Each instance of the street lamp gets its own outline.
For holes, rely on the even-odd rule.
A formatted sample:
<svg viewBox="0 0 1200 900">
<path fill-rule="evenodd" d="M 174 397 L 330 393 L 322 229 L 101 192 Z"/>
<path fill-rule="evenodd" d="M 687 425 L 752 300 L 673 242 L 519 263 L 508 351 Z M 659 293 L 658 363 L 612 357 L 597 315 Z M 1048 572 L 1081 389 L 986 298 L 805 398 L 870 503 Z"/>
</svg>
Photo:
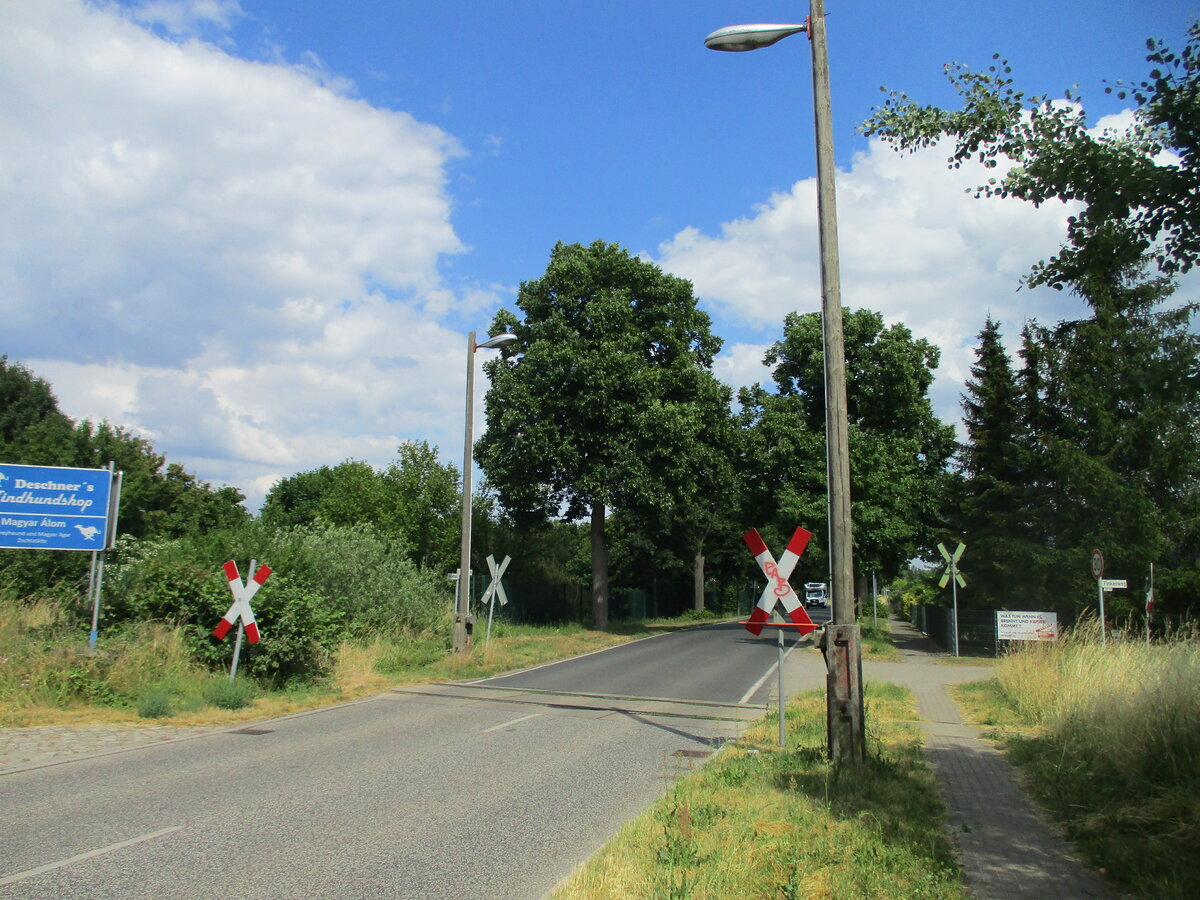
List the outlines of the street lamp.
<svg viewBox="0 0 1200 900">
<path fill-rule="evenodd" d="M 739 52 L 765 48 L 791 35 L 806 32 L 812 45 L 812 61 L 818 192 L 818 210 L 821 268 L 827 451 L 827 488 L 829 505 L 833 632 L 826 630 L 824 647 L 829 668 L 829 743 L 834 758 L 862 759 L 866 750 L 862 730 L 861 653 L 854 608 L 846 379 L 838 250 L 831 109 L 826 38 L 824 0 L 811 0 L 809 19 L 803 24 L 763 24 L 737 25 L 716 30 L 704 40 L 708 49 Z"/>
<path fill-rule="evenodd" d="M 470 647 L 470 561 L 472 518 L 472 479 L 474 354 L 477 349 L 495 349 L 511 345 L 518 340 L 515 335 L 508 333 L 501 334 L 477 344 L 475 340 L 475 331 L 470 331 L 467 343 L 466 407 L 461 534 L 461 550 L 455 618 L 453 629 L 453 649 L 455 653 L 466 652 Z"/>
</svg>

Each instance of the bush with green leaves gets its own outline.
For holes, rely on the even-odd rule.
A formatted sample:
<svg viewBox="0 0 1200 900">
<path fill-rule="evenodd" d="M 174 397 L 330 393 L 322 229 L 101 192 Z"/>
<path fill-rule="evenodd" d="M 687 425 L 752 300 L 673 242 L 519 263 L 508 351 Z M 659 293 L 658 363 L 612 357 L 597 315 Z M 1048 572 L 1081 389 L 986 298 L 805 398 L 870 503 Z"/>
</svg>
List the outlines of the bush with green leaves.
<svg viewBox="0 0 1200 900">
<path fill-rule="evenodd" d="M 172 716 L 175 712 L 170 693 L 166 689 L 156 688 L 146 692 L 138 701 L 137 708 L 138 715 L 143 718 L 163 718 Z"/>
<path fill-rule="evenodd" d="M 207 703 L 220 709 L 229 710 L 235 710 L 244 708 L 250 705 L 257 692 L 254 684 L 245 678 L 230 679 L 220 674 L 212 680 L 206 687 L 204 693 L 204 699 Z"/>
<path fill-rule="evenodd" d="M 373 633 L 422 635 L 447 632 L 452 596 L 444 577 L 418 569 L 399 548 L 372 527 L 316 525 L 292 528 L 273 528 L 254 522 L 235 529 L 168 541 L 122 540 L 106 582 L 105 624 L 151 619 L 182 625 L 191 654 L 211 668 L 229 668 L 234 640 L 232 635 L 217 643 L 210 631 L 233 601 L 221 566 L 227 559 L 236 561 L 245 579 L 250 560 L 271 567 L 274 573 L 254 597 L 253 606 L 263 640 L 252 646 L 244 644 L 238 670 L 247 675 L 279 683 L 322 676 L 329 670 L 337 644 L 345 637 Z"/>
<path fill-rule="evenodd" d="M 916 606 L 923 604 L 934 605 L 945 602 L 936 586 L 937 570 L 910 567 L 907 573 L 894 580 L 888 592 L 893 601 L 893 610 L 901 617 L 905 619 L 911 618 L 911 610 Z"/>
</svg>

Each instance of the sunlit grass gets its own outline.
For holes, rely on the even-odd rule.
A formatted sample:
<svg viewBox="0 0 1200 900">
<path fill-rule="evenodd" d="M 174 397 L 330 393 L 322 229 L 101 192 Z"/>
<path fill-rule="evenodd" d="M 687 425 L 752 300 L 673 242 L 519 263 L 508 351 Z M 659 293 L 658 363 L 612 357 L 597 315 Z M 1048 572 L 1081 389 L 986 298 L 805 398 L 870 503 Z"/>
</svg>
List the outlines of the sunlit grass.
<svg viewBox="0 0 1200 900">
<path fill-rule="evenodd" d="M 395 685 L 481 678 L 602 649 L 679 626 L 662 620 L 653 629 L 634 623 L 616 623 L 611 632 L 596 632 L 577 625 L 542 627 L 495 622 L 489 641 L 478 631 L 469 654 L 451 654 L 446 635 L 397 634 L 341 643 L 331 671 L 325 678 L 276 688 L 248 683 L 234 692 L 250 699 L 244 707 L 230 710 L 228 674 L 209 671 L 189 657 L 179 629 L 162 623 L 138 623 L 103 637 L 99 653 L 88 652 L 85 637 L 64 607 L 53 601 L 26 602 L 0 597 L 0 728 L 48 725 L 168 723 L 183 726 L 217 725 L 280 716 L 367 697 Z M 254 652 L 247 644 L 242 654 Z"/>
<path fill-rule="evenodd" d="M 870 757 L 864 766 L 839 770 L 825 759 L 825 701 L 820 691 L 802 695 L 787 706 L 788 747 L 777 748 L 778 719 L 768 715 L 696 773 L 684 777 L 645 814 L 629 824 L 551 896 L 556 900 L 610 900 L 614 898 L 742 898 L 907 897 L 966 898 L 943 827 L 944 813 L 914 725 L 916 703 L 905 689 L 877 683 L 866 688 Z M 664 775 L 674 774 L 673 766 L 664 760 Z"/>
</svg>

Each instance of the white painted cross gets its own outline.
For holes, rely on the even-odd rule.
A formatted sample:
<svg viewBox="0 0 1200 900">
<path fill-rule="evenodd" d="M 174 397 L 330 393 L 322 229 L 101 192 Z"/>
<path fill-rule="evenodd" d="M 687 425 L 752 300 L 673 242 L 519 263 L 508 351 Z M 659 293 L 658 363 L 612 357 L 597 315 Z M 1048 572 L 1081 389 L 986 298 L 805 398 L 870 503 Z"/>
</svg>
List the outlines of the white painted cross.
<svg viewBox="0 0 1200 900">
<path fill-rule="evenodd" d="M 498 598 L 502 606 L 507 604 L 508 600 L 501 581 L 504 572 L 512 560 L 507 554 L 502 563 L 497 567 L 493 556 L 489 555 L 486 559 L 489 569 L 492 575 L 492 580 L 480 601 L 488 603 L 488 622 L 485 640 L 485 649 L 490 643 L 490 633 L 492 625 L 494 606 L 494 601 Z"/>
<path fill-rule="evenodd" d="M 250 604 L 250 600 L 270 575 L 272 571 L 268 566 L 262 566 L 257 569 L 248 583 L 243 584 L 236 563 L 228 560 L 223 566 L 234 601 L 212 632 L 221 641 L 240 616 L 248 639 L 251 644 L 259 642 L 260 636 Z"/>
<path fill-rule="evenodd" d="M 493 557 L 489 555 L 486 560 L 493 579 L 482 596 L 481 602 L 489 602 L 493 597 L 497 598 L 502 606 L 507 604 L 508 600 L 501 581 L 502 577 L 511 560 L 507 555 L 498 568 Z"/>
<path fill-rule="evenodd" d="M 789 618 L 802 634 L 807 634 L 817 628 L 807 614 L 803 605 L 797 597 L 788 580 L 813 534 L 802 527 L 797 527 L 780 559 L 778 564 L 755 528 L 744 533 L 743 539 L 768 581 L 748 622 L 742 623 L 752 634 L 759 635 L 770 617 L 777 603 L 782 603 Z"/>
</svg>

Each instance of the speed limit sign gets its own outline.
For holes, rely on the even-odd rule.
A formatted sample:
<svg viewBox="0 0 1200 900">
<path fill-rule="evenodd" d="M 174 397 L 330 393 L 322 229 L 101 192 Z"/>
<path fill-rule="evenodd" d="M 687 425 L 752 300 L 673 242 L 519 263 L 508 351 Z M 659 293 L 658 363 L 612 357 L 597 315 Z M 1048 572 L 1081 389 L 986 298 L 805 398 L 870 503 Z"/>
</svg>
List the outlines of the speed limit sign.
<svg viewBox="0 0 1200 900">
<path fill-rule="evenodd" d="M 1091 560 L 1091 572 L 1094 578 L 1098 580 L 1102 578 L 1104 571 L 1104 559 L 1100 550 L 1096 549 L 1092 551 Z"/>
</svg>

